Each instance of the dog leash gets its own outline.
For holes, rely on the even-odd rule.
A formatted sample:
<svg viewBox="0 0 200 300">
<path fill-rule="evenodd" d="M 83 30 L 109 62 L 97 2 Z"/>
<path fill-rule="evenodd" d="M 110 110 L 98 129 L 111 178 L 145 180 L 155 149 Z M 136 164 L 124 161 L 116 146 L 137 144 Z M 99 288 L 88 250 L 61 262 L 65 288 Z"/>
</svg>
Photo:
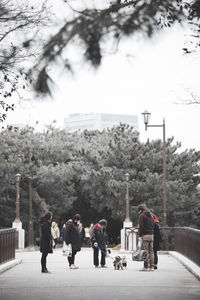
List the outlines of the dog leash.
<svg viewBox="0 0 200 300">
<path fill-rule="evenodd" d="M 99 250 L 108 257 L 109 257 L 114 260 L 114 258 L 109 254 L 106 253 L 108 252 L 103 251 L 99 246 L 98 248 Z"/>
</svg>

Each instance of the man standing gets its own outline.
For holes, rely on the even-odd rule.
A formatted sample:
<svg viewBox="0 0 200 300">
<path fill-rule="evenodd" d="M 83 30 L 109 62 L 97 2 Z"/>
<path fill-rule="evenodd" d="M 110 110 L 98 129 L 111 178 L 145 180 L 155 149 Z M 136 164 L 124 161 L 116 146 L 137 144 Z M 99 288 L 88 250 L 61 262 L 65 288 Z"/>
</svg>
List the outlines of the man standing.
<svg viewBox="0 0 200 300">
<path fill-rule="evenodd" d="M 107 225 L 107 221 L 104 219 L 103 219 L 98 222 L 98 223 L 94 225 L 92 232 L 91 239 L 92 245 L 94 252 L 94 257 L 93 255 L 94 260 L 94 264 L 96 268 L 99 268 L 99 249 L 101 252 L 101 261 L 100 263 L 102 268 L 105 268 L 106 247 L 108 239 L 106 229 Z"/>
<path fill-rule="evenodd" d="M 146 271 L 151 270 L 149 271 L 154 271 L 154 261 L 153 244 L 154 224 L 154 222 L 150 212 L 146 210 L 144 206 L 140 205 L 139 207 L 138 205 L 139 223 L 139 240 L 142 240 L 144 250 L 146 250 L 149 256 L 148 261 L 144 261 L 144 266 L 143 270 Z"/>
<path fill-rule="evenodd" d="M 40 222 L 41 226 L 40 249 L 41 254 L 42 252 L 41 263 L 41 272 L 44 273 L 50 273 L 47 268 L 46 265 L 46 260 L 47 256 L 49 253 L 53 253 L 52 246 L 51 226 L 51 221 L 52 217 L 51 213 L 47 212 L 44 216 L 45 217 L 41 217 Z"/>
</svg>

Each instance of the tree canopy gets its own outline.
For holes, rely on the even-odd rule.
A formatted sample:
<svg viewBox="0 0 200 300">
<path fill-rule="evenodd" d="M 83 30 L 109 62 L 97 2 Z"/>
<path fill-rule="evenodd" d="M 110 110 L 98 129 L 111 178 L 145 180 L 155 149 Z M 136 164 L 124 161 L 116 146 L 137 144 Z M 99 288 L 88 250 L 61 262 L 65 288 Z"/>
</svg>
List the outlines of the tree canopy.
<svg viewBox="0 0 200 300">
<path fill-rule="evenodd" d="M 17 2 L 10 0 L 2 0 L 0 6 L 1 13 L 0 18 L 1 27 L 0 36 L 0 43 L 1 47 L 0 54 L 1 71 L 7 79 L 5 81 L 10 84 L 10 88 L 6 95 L 9 96 L 12 92 L 16 90 L 16 84 L 12 83 L 18 81 L 20 76 L 13 71 L 26 71 L 25 79 L 30 79 L 33 86 L 36 91 L 43 94 L 51 93 L 50 82 L 52 82 L 49 70 L 51 69 L 52 65 L 60 60 L 67 71 L 73 71 L 73 59 L 71 59 L 69 50 L 72 45 L 78 49 L 78 53 L 86 59 L 92 66 L 97 67 L 101 64 L 104 55 L 109 47 L 117 51 L 120 41 L 137 34 L 149 37 L 166 27 L 170 27 L 175 23 L 188 23 L 191 27 L 193 41 L 183 48 L 184 53 L 191 53 L 191 44 L 193 49 L 198 48 L 200 38 L 199 34 L 200 0 L 180 0 L 147 0 L 112 0 L 109 5 L 108 1 L 92 1 L 92 6 L 90 1 L 73 1 L 59 0 L 65 4 L 65 12 L 63 12 L 63 19 L 57 25 L 53 14 L 49 14 L 47 7 L 48 1 L 43 1 L 39 5 L 28 4 L 22 0 Z M 46 31 L 39 34 L 42 26 L 49 24 L 51 18 L 52 32 Z M 25 60 L 31 57 L 34 68 L 23 64 Z M 20 39 L 17 39 L 17 44 L 15 37 L 18 33 L 23 33 L 23 38 L 20 34 Z"/>
<path fill-rule="evenodd" d="M 16 132 L 5 130 L 0 135 L 0 220 L 1 226 L 10 226 L 15 217 L 15 174 L 19 172 L 22 176 L 20 184 L 20 190 L 21 200 L 20 213 L 25 229 L 28 225 L 28 178 L 30 174 L 29 152 L 31 148 L 31 165 L 33 180 L 33 211 L 35 231 L 36 232 L 38 221 L 41 214 L 48 209 L 53 213 L 53 217 L 61 225 L 74 213 L 79 212 L 82 216 L 84 225 L 88 226 L 90 222 L 96 221 L 100 218 L 105 217 L 118 228 L 117 235 L 125 216 L 126 172 L 130 174 L 129 188 L 130 194 L 131 218 L 136 226 L 138 218 L 136 211 L 137 205 L 144 203 L 160 217 L 161 224 L 163 219 L 162 144 L 160 140 L 143 143 L 139 142 L 137 133 L 127 125 L 122 125 L 102 132 L 96 131 L 88 131 L 71 133 L 48 126 L 44 133 L 35 132 L 31 127 Z M 180 143 L 175 143 L 171 137 L 167 142 L 167 212 L 168 226 L 187 226 L 200 227 L 199 221 L 200 205 L 200 195 L 197 188 L 200 182 L 199 169 L 200 152 L 190 149 L 179 153 Z"/>
<path fill-rule="evenodd" d="M 192 2 L 190 1 L 177 0 L 173 1 L 169 0 L 164 1 L 160 0 L 138 0 L 112 1 L 110 5 L 98 6 L 97 1 L 95 7 L 88 6 L 78 7 L 69 1 L 64 1 L 71 12 L 65 23 L 60 28 L 56 34 L 52 36 L 46 43 L 40 56 L 33 72 L 37 78 L 35 86 L 36 91 L 46 94 L 50 92 L 49 85 L 51 79 L 48 72 L 48 68 L 60 58 L 67 70 L 73 70 L 73 61 L 67 51 L 73 43 L 78 46 L 79 52 L 92 66 L 97 67 L 100 65 L 108 47 L 115 48 L 117 52 L 118 45 L 125 37 L 129 38 L 136 34 L 141 34 L 144 36 L 150 37 L 164 27 L 171 27 L 175 22 L 182 23 L 188 22 L 192 27 L 195 37 L 195 48 L 199 43 L 199 29 L 200 1 L 196 0 Z M 192 51 L 187 47 L 182 48 L 187 54 Z"/>
</svg>

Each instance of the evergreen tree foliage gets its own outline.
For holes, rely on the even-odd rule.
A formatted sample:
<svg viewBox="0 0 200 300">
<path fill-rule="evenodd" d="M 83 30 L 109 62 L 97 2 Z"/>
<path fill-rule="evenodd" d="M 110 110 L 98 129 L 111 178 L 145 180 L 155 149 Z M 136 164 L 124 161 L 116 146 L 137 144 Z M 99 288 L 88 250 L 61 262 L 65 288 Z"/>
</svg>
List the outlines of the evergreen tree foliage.
<svg viewBox="0 0 200 300">
<path fill-rule="evenodd" d="M 20 183 L 20 216 L 27 231 L 29 208 L 28 179 L 31 169 L 33 192 L 33 210 L 34 226 L 37 236 L 39 217 L 48 209 L 53 213 L 53 217 L 61 225 L 77 211 L 82 215 L 84 224 L 88 226 L 91 222 L 96 222 L 99 218 L 107 217 L 116 229 L 115 240 L 120 227 L 125 218 L 126 172 L 130 174 L 129 186 L 131 213 L 131 218 L 136 226 L 138 221 L 136 206 L 142 203 L 146 205 L 159 216 L 162 224 L 163 206 L 163 180 L 162 157 L 162 142 L 158 140 L 141 143 L 138 139 L 138 133 L 132 128 L 124 124 L 101 132 L 97 131 L 88 131 L 72 133 L 57 129 L 52 126 L 47 126 L 45 132 L 36 132 L 30 127 L 15 132 L 7 130 L 0 132 L 0 227 L 10 227 L 15 217 L 15 202 L 16 197 L 15 174 L 19 172 L 22 176 Z M 178 151 L 181 145 L 170 138 L 166 145 L 167 171 L 167 218 L 169 226 L 188 226 L 199 227 L 200 195 L 198 188 L 200 182 L 199 169 L 200 152 L 193 149 L 186 150 L 182 152 Z M 30 163 L 29 158 L 30 148 L 32 153 Z"/>
</svg>

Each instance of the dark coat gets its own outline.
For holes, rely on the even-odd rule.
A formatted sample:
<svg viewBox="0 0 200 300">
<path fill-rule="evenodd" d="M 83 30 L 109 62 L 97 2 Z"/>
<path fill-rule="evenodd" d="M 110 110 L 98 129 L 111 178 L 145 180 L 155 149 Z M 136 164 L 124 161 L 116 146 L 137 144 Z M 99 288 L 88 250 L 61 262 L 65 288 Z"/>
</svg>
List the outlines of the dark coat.
<svg viewBox="0 0 200 300">
<path fill-rule="evenodd" d="M 85 239 L 86 233 L 85 235 L 85 230 L 82 226 L 82 230 L 81 228 L 80 233 L 81 243 L 83 243 Z"/>
<path fill-rule="evenodd" d="M 65 241 L 67 245 L 71 244 L 72 246 L 72 250 L 80 251 L 81 249 L 81 243 L 80 232 L 78 224 L 75 222 L 67 222 L 66 225 L 65 237 Z"/>
<path fill-rule="evenodd" d="M 60 234 L 62 238 L 62 241 L 65 241 L 65 233 L 66 229 L 64 228 L 61 229 L 61 234 Z"/>
<path fill-rule="evenodd" d="M 53 253 L 52 244 L 51 226 L 50 222 L 45 218 L 43 216 L 40 220 L 41 227 L 40 230 L 40 235 L 41 233 L 40 240 L 40 252 Z"/>
<path fill-rule="evenodd" d="M 150 212 L 146 211 L 144 211 L 144 212 L 140 214 L 139 219 L 139 237 L 141 237 L 145 235 L 153 235 L 154 231 L 154 221 L 152 216 L 151 216 Z"/>
<path fill-rule="evenodd" d="M 160 223 L 155 222 L 154 225 L 154 238 L 153 247 L 154 251 L 159 251 L 160 249 L 160 244 L 162 241 L 161 228 L 159 224 Z"/>
<path fill-rule="evenodd" d="M 100 226 L 98 225 L 100 224 L 95 224 L 92 230 L 91 240 L 92 244 L 92 247 L 96 241 L 97 242 L 99 247 L 102 249 L 106 249 L 107 241 L 108 243 L 108 238 L 107 234 L 106 229 L 101 230 Z"/>
</svg>

